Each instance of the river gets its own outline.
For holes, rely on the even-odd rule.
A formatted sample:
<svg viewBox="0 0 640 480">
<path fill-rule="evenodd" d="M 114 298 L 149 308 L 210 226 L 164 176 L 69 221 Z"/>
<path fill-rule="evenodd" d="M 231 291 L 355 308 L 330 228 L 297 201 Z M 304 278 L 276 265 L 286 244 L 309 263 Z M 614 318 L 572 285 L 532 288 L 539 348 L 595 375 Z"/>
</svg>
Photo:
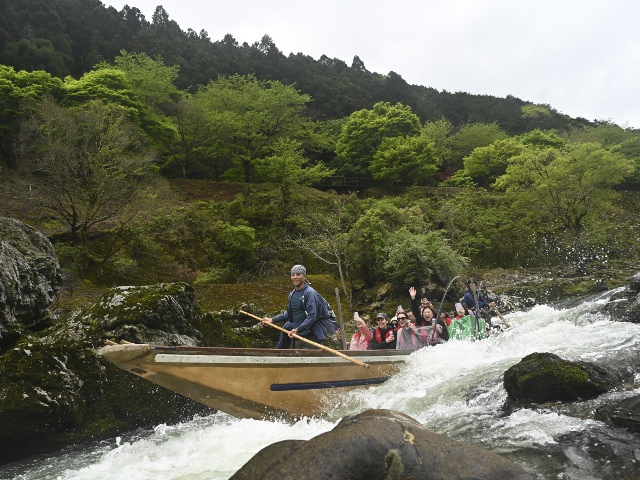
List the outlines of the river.
<svg viewBox="0 0 640 480">
<path fill-rule="evenodd" d="M 593 419 L 594 409 L 608 401 L 640 394 L 638 359 L 640 348 L 640 325 L 613 321 L 596 310 L 613 292 L 606 293 L 562 305 L 539 305 L 528 311 L 512 313 L 506 317 L 513 327 L 498 337 L 473 343 L 456 341 L 415 352 L 401 372 L 385 384 L 358 391 L 339 399 L 332 399 L 331 416 L 325 419 L 303 418 L 294 423 L 238 419 L 222 413 L 199 418 L 177 425 L 158 425 L 152 430 L 138 431 L 105 441 L 71 448 L 0 467 L 0 479 L 121 480 L 212 480 L 227 479 L 264 446 L 286 439 L 309 439 L 331 429 L 344 416 L 372 408 L 392 409 L 408 414 L 432 430 L 458 440 L 475 444 L 511 459 L 541 479 L 610 480 L 640 478 L 640 437 L 625 430 L 613 428 Z M 507 395 L 502 386 L 502 372 L 532 352 L 552 352 L 564 358 L 594 362 L 606 368 L 627 369 L 635 379 L 631 389 L 610 392 L 594 400 L 563 405 L 552 405 L 536 410 L 522 409 L 506 417 L 500 412 Z"/>
</svg>

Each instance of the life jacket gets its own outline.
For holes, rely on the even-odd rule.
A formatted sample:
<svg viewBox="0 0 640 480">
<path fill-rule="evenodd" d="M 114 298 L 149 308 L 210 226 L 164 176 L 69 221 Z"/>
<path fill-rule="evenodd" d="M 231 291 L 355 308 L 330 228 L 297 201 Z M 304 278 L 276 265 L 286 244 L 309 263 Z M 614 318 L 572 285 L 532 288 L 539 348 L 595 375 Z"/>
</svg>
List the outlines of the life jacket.
<svg viewBox="0 0 640 480">
<path fill-rule="evenodd" d="M 377 343 L 381 343 L 387 339 L 389 335 L 390 332 L 394 331 L 393 327 L 388 328 L 385 333 L 384 338 L 383 340 L 382 333 L 379 327 L 377 327 L 374 332 L 374 334 Z"/>
</svg>

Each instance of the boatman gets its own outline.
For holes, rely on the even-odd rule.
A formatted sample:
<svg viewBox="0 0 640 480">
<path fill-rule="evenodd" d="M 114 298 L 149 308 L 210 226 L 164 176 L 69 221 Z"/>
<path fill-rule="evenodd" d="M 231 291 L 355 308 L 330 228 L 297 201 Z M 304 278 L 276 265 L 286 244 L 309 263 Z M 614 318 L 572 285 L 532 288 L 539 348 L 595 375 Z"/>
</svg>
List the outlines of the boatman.
<svg viewBox="0 0 640 480">
<path fill-rule="evenodd" d="M 317 343 L 323 343 L 326 338 L 335 332 L 329 318 L 328 305 L 322 296 L 314 289 L 310 285 L 306 277 L 306 268 L 302 265 L 294 265 L 291 269 L 290 275 L 294 287 L 289 295 L 286 312 L 271 318 L 267 317 L 262 318 L 262 323 L 284 323 L 283 328 L 290 330 L 288 338 L 283 332 L 276 348 L 317 348 L 306 342 L 293 338 L 294 334 Z"/>
</svg>

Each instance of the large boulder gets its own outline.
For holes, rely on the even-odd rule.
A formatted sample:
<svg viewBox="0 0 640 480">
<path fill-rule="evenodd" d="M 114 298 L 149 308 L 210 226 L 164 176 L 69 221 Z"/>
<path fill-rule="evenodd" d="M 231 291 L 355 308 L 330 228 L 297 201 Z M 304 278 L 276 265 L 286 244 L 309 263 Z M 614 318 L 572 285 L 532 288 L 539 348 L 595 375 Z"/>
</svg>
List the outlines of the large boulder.
<svg viewBox="0 0 640 480">
<path fill-rule="evenodd" d="M 0 217 L 0 324 L 9 329 L 13 328 L 22 331 L 22 327 L 31 327 L 47 316 L 48 310 L 62 283 L 62 278 L 60 265 L 52 245 L 46 237 L 32 228 L 15 219 Z"/>
<path fill-rule="evenodd" d="M 165 283 L 156 285 L 115 287 L 102 296 L 97 303 L 88 310 L 85 316 L 87 320 L 97 322 L 97 326 L 116 341 L 125 340 L 136 343 L 146 343 L 170 345 L 202 346 L 201 332 L 194 326 L 202 322 L 202 313 L 195 303 L 195 289 L 188 283 Z"/>
<path fill-rule="evenodd" d="M 619 380 L 616 376 L 596 365 L 588 362 L 565 360 L 552 353 L 534 353 L 525 357 L 517 364 L 505 371 L 503 378 L 503 384 L 510 400 L 523 403 L 541 403 L 557 401 L 574 401 L 580 399 L 584 400 L 594 398 L 614 387 Z"/>
<path fill-rule="evenodd" d="M 636 273 L 631 279 L 629 286 L 612 295 L 607 303 L 604 307 L 604 311 L 610 314 L 613 319 L 620 321 L 625 321 L 635 323 L 640 323 L 640 273 Z"/>
<path fill-rule="evenodd" d="M 369 410 L 352 417 L 345 417 L 332 430 L 307 441 L 294 440 L 278 442 L 264 448 L 231 477 L 232 480 L 290 480 L 304 478 L 341 478 L 355 480 L 429 479 L 522 480 L 535 478 L 518 465 L 496 454 L 430 431 L 409 416 L 391 410 Z"/>
<path fill-rule="evenodd" d="M 105 339 L 119 339 L 135 342 L 199 345 L 200 334 L 192 322 L 199 322 L 202 316 L 194 301 L 193 289 L 187 284 L 163 284 L 143 287 L 113 289 L 86 313 L 77 312 L 66 318 L 58 318 L 51 326 L 34 331 L 26 330 L 0 357 L 0 443 L 3 447 L 0 456 L 0 463 L 67 445 L 104 438 L 137 428 L 181 421 L 194 415 L 213 413 L 212 409 L 121 370 L 96 355 L 96 349 L 104 345 Z"/>
</svg>

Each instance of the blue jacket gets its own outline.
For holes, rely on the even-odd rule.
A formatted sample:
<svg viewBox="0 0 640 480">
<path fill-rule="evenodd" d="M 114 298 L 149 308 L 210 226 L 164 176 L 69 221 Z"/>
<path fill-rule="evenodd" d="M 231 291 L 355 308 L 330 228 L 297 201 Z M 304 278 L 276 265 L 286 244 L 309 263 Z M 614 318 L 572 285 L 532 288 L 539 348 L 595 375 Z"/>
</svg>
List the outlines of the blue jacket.
<svg viewBox="0 0 640 480">
<path fill-rule="evenodd" d="M 289 324 L 298 329 L 298 335 L 305 337 L 312 333 L 315 335 L 318 340 L 324 340 L 328 335 L 332 335 L 336 332 L 332 321 L 329 317 L 328 304 L 320 294 L 307 283 L 302 290 L 302 299 L 306 316 L 302 323 L 298 325 L 291 323 Z M 283 313 L 272 318 L 274 323 L 293 322 L 293 315 L 291 305 L 291 298 L 295 290 L 291 290 L 287 305 L 287 310 Z"/>
<path fill-rule="evenodd" d="M 475 310 L 476 306 L 473 294 L 469 289 L 465 294 L 461 301 L 461 303 L 465 304 L 469 309 Z M 481 293 L 478 293 L 478 305 L 480 309 L 489 308 L 489 303 Z"/>
</svg>

